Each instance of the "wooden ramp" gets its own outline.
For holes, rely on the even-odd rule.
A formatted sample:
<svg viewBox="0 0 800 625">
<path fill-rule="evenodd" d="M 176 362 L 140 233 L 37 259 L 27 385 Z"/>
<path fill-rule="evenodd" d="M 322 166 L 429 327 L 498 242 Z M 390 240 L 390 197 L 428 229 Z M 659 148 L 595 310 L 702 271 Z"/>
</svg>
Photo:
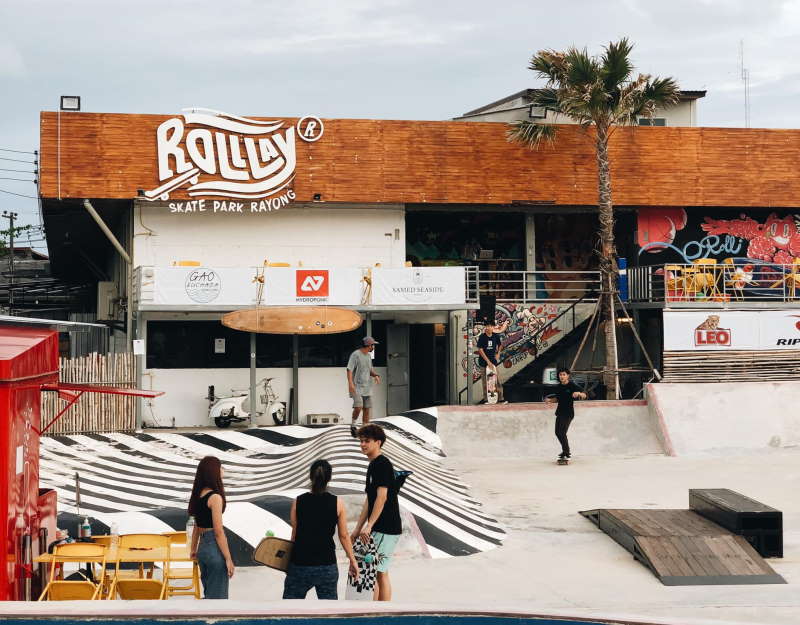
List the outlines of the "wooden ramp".
<svg viewBox="0 0 800 625">
<path fill-rule="evenodd" d="M 635 558 L 649 568 L 664 585 L 770 584 L 786 583 L 753 548 L 743 537 L 735 535 L 690 510 L 602 509 L 581 512 L 581 514 L 595 523 L 598 527 L 633 554 Z"/>
</svg>

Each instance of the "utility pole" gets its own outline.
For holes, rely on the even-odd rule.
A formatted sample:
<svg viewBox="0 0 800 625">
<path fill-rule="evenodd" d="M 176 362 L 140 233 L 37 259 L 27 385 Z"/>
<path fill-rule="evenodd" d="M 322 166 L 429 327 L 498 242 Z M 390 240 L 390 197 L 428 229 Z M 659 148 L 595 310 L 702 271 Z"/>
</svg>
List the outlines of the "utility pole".
<svg viewBox="0 0 800 625">
<path fill-rule="evenodd" d="M 14 299 L 14 242 L 15 228 L 14 224 L 15 220 L 18 216 L 18 213 L 3 210 L 2 217 L 9 220 L 9 249 L 10 253 L 9 258 L 9 267 L 10 271 L 9 282 L 9 315 L 13 315 Z"/>
</svg>

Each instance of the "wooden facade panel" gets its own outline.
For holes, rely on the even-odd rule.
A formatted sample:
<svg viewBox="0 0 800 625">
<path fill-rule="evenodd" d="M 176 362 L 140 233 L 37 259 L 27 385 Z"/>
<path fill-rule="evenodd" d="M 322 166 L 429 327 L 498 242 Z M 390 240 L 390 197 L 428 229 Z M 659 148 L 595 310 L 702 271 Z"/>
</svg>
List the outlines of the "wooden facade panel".
<svg viewBox="0 0 800 625">
<path fill-rule="evenodd" d="M 315 192 L 332 202 L 391 203 L 510 204 L 514 202 L 553 203 L 563 205 L 595 205 L 598 199 L 593 137 L 575 126 L 561 126 L 556 142 L 533 151 L 506 142 L 506 124 L 486 123 L 332 119 L 325 121 L 325 135 L 317 142 L 296 141 L 297 165 L 294 187 L 298 201 L 311 201 Z M 615 204 L 632 206 L 677 206 L 800 207 L 800 130 L 700 128 L 619 128 L 611 139 L 612 177 Z M 67 198 L 133 198 L 138 190 L 158 187 L 156 127 L 174 115 L 63 113 L 56 113 L 41 113 L 40 179 L 43 197 L 59 196 L 58 154 L 60 145 L 60 196 Z M 188 199 L 183 188 L 172 193 L 175 200 Z"/>
</svg>

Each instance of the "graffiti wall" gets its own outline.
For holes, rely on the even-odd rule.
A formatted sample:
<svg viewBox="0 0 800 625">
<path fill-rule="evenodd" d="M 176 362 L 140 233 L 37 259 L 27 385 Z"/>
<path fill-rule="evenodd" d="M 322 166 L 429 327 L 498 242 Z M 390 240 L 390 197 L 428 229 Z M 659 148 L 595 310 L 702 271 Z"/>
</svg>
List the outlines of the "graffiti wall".
<svg viewBox="0 0 800 625">
<path fill-rule="evenodd" d="M 567 305 L 541 303 L 529 306 L 512 304 L 497 304 L 495 314 L 496 331 L 502 335 L 500 361 L 500 368 L 508 370 L 501 378 L 504 380 L 521 368 L 529 363 L 571 329 L 571 319 L 561 319 L 543 332 L 538 331 L 558 315 Z M 472 339 L 474 352 L 477 339 L 484 330 L 484 323 L 474 322 Z M 480 380 L 479 356 L 473 353 L 473 382 Z M 461 360 L 463 376 L 468 374 L 466 345 L 464 345 Z M 477 312 L 472 311 L 474 320 Z"/>
<path fill-rule="evenodd" d="M 670 263 L 690 263 L 701 258 L 709 258 L 722 261 L 728 258 L 754 261 L 779 265 L 792 264 L 795 258 L 800 258 L 800 210 L 757 210 L 739 211 L 672 208 L 647 208 L 638 210 L 637 224 L 638 264 L 647 265 Z"/>
<path fill-rule="evenodd" d="M 570 215 L 537 215 L 535 219 L 536 253 L 536 269 L 545 272 L 545 280 L 536 294 L 539 299 L 578 299 L 583 293 L 580 288 L 588 286 L 573 281 L 582 279 L 586 274 L 557 274 L 553 272 L 596 270 L 598 266 L 595 250 L 597 238 L 598 222 L 596 215 L 592 214 Z"/>
</svg>

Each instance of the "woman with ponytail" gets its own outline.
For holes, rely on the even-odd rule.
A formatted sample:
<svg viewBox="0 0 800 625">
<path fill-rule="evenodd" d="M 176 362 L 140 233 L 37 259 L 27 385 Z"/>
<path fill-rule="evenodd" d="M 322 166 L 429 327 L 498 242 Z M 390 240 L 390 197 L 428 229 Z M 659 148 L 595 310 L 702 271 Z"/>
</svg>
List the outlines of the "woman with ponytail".
<svg viewBox="0 0 800 625">
<path fill-rule="evenodd" d="M 223 526 L 222 515 L 226 506 L 226 497 L 222 480 L 223 472 L 220 461 L 217 457 L 207 456 L 202 459 L 198 465 L 188 507 L 188 514 L 195 517 L 195 527 L 192 537 L 187 537 L 191 542 L 191 558 L 197 558 L 203 586 L 205 599 L 227 599 L 229 579 L 234 575 L 234 566 Z"/>
<path fill-rule="evenodd" d="M 357 577 L 358 569 L 348 531 L 345 511 L 343 502 L 326 490 L 332 475 L 330 462 L 321 459 L 315 461 L 310 468 L 311 491 L 300 495 L 293 503 L 291 509 L 292 538 L 294 544 L 284 586 L 283 599 L 304 599 L 311 588 L 315 588 L 318 599 L 337 599 L 338 572 L 333 538 L 334 530 L 338 528 L 339 539 L 348 557 L 350 574 Z"/>
</svg>

